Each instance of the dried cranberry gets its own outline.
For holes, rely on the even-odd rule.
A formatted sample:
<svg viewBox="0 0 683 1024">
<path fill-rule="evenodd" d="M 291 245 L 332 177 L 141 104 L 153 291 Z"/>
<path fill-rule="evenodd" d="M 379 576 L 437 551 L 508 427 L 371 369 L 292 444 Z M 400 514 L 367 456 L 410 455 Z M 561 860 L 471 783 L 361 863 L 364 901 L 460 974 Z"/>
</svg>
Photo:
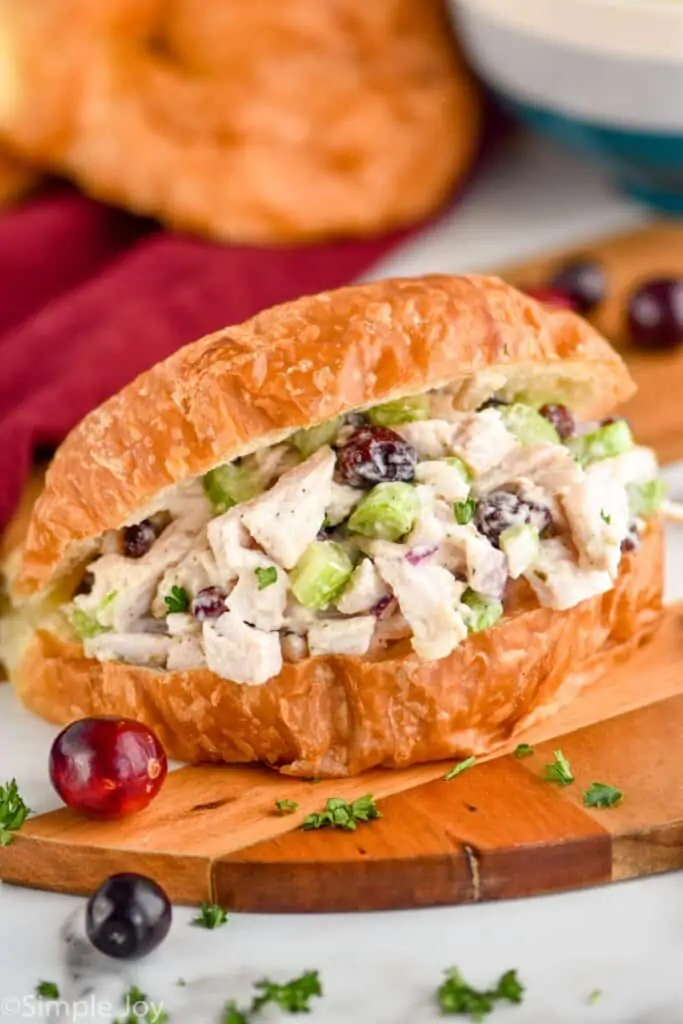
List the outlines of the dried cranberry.
<svg viewBox="0 0 683 1024">
<path fill-rule="evenodd" d="M 636 551 L 640 545 L 640 537 L 635 524 L 630 524 L 626 537 L 622 540 L 621 547 L 622 553 L 628 553 Z"/>
<path fill-rule="evenodd" d="M 357 429 L 338 452 L 338 466 L 344 481 L 352 486 L 368 489 L 381 482 L 410 482 L 414 479 L 417 456 L 416 450 L 397 433 L 389 428 L 377 426 L 368 426 Z"/>
<path fill-rule="evenodd" d="M 595 259 L 590 257 L 579 257 L 572 260 L 560 268 L 550 281 L 550 287 L 568 296 L 578 311 L 583 314 L 591 312 L 605 297 L 607 290 L 607 283 L 605 271 L 603 265 Z"/>
<path fill-rule="evenodd" d="M 87 570 L 84 574 L 74 593 L 76 595 L 87 595 L 91 593 L 95 582 L 95 576 L 91 571 Z"/>
<path fill-rule="evenodd" d="M 157 531 L 151 520 L 146 519 L 141 522 L 124 528 L 123 535 L 123 552 L 126 557 L 137 559 L 142 557 L 149 551 L 157 537 Z"/>
<path fill-rule="evenodd" d="M 562 404 L 552 403 L 547 403 L 539 409 L 540 414 L 550 422 L 554 426 L 562 440 L 569 438 L 575 433 L 576 426 L 574 418 L 566 406 Z"/>
<path fill-rule="evenodd" d="M 477 528 L 495 547 L 499 547 L 500 536 L 503 531 L 509 528 L 528 524 L 534 525 L 541 534 L 551 526 L 552 518 L 549 508 L 533 502 L 524 500 L 515 493 L 501 490 L 492 492 L 477 501 L 474 520 Z"/>
<path fill-rule="evenodd" d="M 227 609 L 227 592 L 220 587 L 216 586 L 211 586 L 200 590 L 192 603 L 192 613 L 197 620 L 201 622 L 220 617 Z"/>
<path fill-rule="evenodd" d="M 540 286 L 542 287 L 527 287 L 523 289 L 528 296 L 543 304 L 548 306 L 576 311 L 577 307 L 572 297 L 560 289 Z"/>
<path fill-rule="evenodd" d="M 671 349 L 683 344 L 683 278 L 660 278 L 648 281 L 639 286 L 630 296 L 627 309 L 627 324 L 630 337 L 635 344 L 648 349 Z"/>
<path fill-rule="evenodd" d="M 476 411 L 479 412 L 489 408 L 495 408 L 507 406 L 511 403 L 496 397 L 491 397 L 485 401 L 478 407 Z"/>
</svg>

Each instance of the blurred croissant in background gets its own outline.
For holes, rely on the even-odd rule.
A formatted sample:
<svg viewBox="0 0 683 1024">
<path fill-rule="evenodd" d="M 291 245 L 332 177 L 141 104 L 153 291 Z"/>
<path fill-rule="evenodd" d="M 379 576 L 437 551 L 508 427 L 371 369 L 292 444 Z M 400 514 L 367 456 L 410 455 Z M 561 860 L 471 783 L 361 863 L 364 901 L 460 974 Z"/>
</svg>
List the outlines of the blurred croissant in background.
<svg viewBox="0 0 683 1024">
<path fill-rule="evenodd" d="M 0 0 L 0 144 L 32 165 L 67 176 L 93 196 L 160 219 L 171 226 L 229 241 L 263 243 L 372 234 L 420 219 L 441 204 L 470 165 L 476 148 L 480 117 L 479 97 L 457 51 L 442 0 Z"/>
</svg>

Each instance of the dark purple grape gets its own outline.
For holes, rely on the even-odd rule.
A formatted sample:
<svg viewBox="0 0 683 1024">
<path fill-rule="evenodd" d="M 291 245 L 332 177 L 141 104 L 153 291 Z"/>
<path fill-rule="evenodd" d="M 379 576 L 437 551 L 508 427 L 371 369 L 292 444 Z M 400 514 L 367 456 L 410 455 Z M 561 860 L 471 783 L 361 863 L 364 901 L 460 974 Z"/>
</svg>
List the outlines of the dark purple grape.
<svg viewBox="0 0 683 1024">
<path fill-rule="evenodd" d="M 570 261 L 560 268 L 551 279 L 549 287 L 562 293 L 569 298 L 579 312 L 585 315 L 593 310 L 605 297 L 607 290 L 607 280 L 603 265 L 596 259 L 589 257 L 579 257 Z"/>
<path fill-rule="evenodd" d="M 495 408 L 507 406 L 511 404 L 505 400 L 495 397 L 491 397 L 485 401 L 478 407 L 476 411 L 479 412 L 489 408 Z"/>
<path fill-rule="evenodd" d="M 627 309 L 627 323 L 629 335 L 633 343 L 648 349 L 671 349 L 683 344 L 683 278 L 659 278 L 645 282 L 633 291 L 629 299 Z"/>
<path fill-rule="evenodd" d="M 123 554 L 127 557 L 135 559 L 143 557 L 151 548 L 157 537 L 157 530 L 151 520 L 146 519 L 141 522 L 124 528 L 123 535 Z"/>
<path fill-rule="evenodd" d="M 574 418 L 566 406 L 562 404 L 548 403 L 539 409 L 540 414 L 550 422 L 554 426 L 562 440 L 569 438 L 575 433 L 576 426 Z"/>
<path fill-rule="evenodd" d="M 474 519 L 476 527 L 495 547 L 499 547 L 501 533 L 508 528 L 529 524 L 535 526 L 541 534 L 553 524 L 550 510 L 546 507 L 534 502 L 524 500 L 514 493 L 500 490 L 492 492 L 477 501 Z"/>
<path fill-rule="evenodd" d="M 389 428 L 377 426 L 365 426 L 356 430 L 338 452 L 338 467 L 344 481 L 354 487 L 368 489 L 382 482 L 410 482 L 414 479 L 417 456 L 416 450 L 397 433 Z"/>
<path fill-rule="evenodd" d="M 91 593 L 95 582 L 95 576 L 91 571 L 87 570 L 84 574 L 73 595 L 87 595 Z"/>
<path fill-rule="evenodd" d="M 628 553 L 636 551 L 640 545 L 640 536 L 636 527 L 635 524 L 630 524 L 626 537 L 622 540 L 621 547 L 622 553 Z"/>
<path fill-rule="evenodd" d="M 138 959 L 148 954 L 164 940 L 170 928 L 172 917 L 171 905 L 163 889 L 151 879 L 132 873 L 124 873 L 110 876 L 89 899 L 86 908 L 86 932 L 89 940 L 102 954 L 119 959 Z"/>
<path fill-rule="evenodd" d="M 227 592 L 220 587 L 216 586 L 211 586 L 201 590 L 194 599 L 192 603 L 192 613 L 197 620 L 201 622 L 220 617 L 227 609 Z"/>
</svg>

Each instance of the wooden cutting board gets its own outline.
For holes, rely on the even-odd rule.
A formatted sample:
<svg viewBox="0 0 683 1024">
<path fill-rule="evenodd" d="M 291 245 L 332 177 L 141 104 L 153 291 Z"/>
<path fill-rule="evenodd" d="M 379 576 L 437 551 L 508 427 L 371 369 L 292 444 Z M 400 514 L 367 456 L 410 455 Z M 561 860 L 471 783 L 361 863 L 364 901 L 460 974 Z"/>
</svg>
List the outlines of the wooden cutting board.
<svg viewBox="0 0 683 1024">
<path fill-rule="evenodd" d="M 64 809 L 30 819 L 11 845 L 0 850 L 0 877 L 14 883 L 67 892 L 88 893 L 113 871 L 136 870 L 158 879 L 175 902 L 192 903 L 213 898 L 226 907 L 250 911 L 317 911 L 382 909 L 466 902 L 563 890 L 683 867 L 683 605 L 671 609 L 655 640 L 553 719 L 534 727 L 523 739 L 534 745 L 534 756 L 519 760 L 507 752 L 444 782 L 445 764 L 421 766 L 403 771 L 374 771 L 356 779 L 315 783 L 288 779 L 260 767 L 189 766 L 171 774 L 155 803 L 140 815 L 115 823 L 89 822 Z M 641 390 L 626 410 L 640 439 L 655 446 L 665 462 L 683 456 L 683 353 L 649 356 L 630 350 L 621 330 L 621 312 L 628 289 L 635 282 L 658 273 L 683 274 L 683 227 L 655 225 L 648 229 L 581 247 L 604 260 L 610 281 L 610 296 L 597 322 L 625 353 Z M 321 809 L 331 795 L 352 799 L 369 792 L 377 797 L 383 817 L 351 832 L 300 830 L 304 815 Z M 585 809 L 582 792 L 595 780 L 621 788 L 624 802 L 612 810 Z M 516 284 L 540 284 L 566 252 L 504 271 Z M 543 768 L 559 745 L 573 766 L 576 783 L 563 788 L 543 780 Z M 298 812 L 282 818 L 274 811 L 278 798 L 299 802 Z"/>
</svg>

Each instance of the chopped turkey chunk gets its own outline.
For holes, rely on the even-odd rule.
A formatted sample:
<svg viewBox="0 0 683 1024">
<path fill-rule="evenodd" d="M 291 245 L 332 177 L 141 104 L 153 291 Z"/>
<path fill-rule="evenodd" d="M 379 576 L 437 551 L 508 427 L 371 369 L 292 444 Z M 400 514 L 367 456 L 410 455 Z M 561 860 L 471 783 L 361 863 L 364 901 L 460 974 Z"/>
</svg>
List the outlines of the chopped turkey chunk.
<svg viewBox="0 0 683 1024">
<path fill-rule="evenodd" d="M 168 637 L 150 633 L 123 633 L 109 632 L 84 640 L 85 655 L 96 657 L 99 661 L 121 661 L 141 666 L 159 668 L 164 667 L 173 641 Z"/>
<path fill-rule="evenodd" d="M 428 486 L 436 496 L 450 502 L 462 501 L 468 497 L 470 490 L 470 485 L 458 468 L 442 460 L 420 462 L 416 468 L 416 480 L 421 484 Z"/>
<path fill-rule="evenodd" d="M 437 660 L 450 654 L 467 635 L 467 628 L 458 607 L 465 585 L 460 583 L 442 566 L 426 563 L 413 565 L 405 559 L 379 557 L 376 561 L 378 572 L 391 588 L 397 599 L 402 613 L 413 631 L 412 646 L 419 656 L 428 660 Z"/>
<path fill-rule="evenodd" d="M 646 483 L 657 478 L 660 472 L 655 454 L 651 448 L 639 446 L 621 454 L 594 463 L 590 468 L 600 474 L 608 475 L 622 485 Z"/>
<path fill-rule="evenodd" d="M 310 627 L 318 618 L 318 614 L 313 610 L 299 603 L 295 597 L 290 593 L 288 597 L 284 618 L 284 630 L 300 635 L 304 635 Z"/>
<path fill-rule="evenodd" d="M 165 599 L 171 592 L 174 586 L 185 590 L 190 597 L 194 596 L 201 590 L 209 586 L 219 585 L 223 578 L 220 573 L 213 553 L 205 542 L 201 546 L 191 551 L 174 566 L 165 572 L 159 584 L 152 605 L 152 613 L 158 617 L 164 616 L 167 611 Z"/>
<path fill-rule="evenodd" d="M 630 519 L 628 497 L 624 486 L 601 467 L 599 462 L 588 467 L 582 480 L 567 489 L 562 500 L 569 525 L 580 556 L 580 563 L 583 568 L 607 571 L 613 579 L 617 576 L 621 555 L 621 543 L 627 535 Z"/>
<path fill-rule="evenodd" d="M 344 521 L 356 507 L 364 496 L 364 491 L 350 486 L 333 481 L 331 487 L 331 497 L 325 512 L 325 519 L 328 525 L 334 526 Z"/>
<path fill-rule="evenodd" d="M 263 488 L 268 488 L 280 477 L 286 472 L 298 465 L 301 461 L 301 457 L 297 450 L 287 443 L 283 443 L 254 453 L 250 457 L 253 462 L 256 472 Z"/>
<path fill-rule="evenodd" d="M 249 568 L 241 570 L 237 583 L 230 593 L 228 603 L 230 611 L 252 625 L 264 631 L 278 630 L 283 626 L 288 587 L 286 573 L 263 556 L 260 556 L 259 563 Z M 268 570 L 275 570 L 275 581 L 264 587 L 261 586 L 260 573 Z"/>
<path fill-rule="evenodd" d="M 330 654 L 343 654 L 360 656 L 367 653 L 371 643 L 376 621 L 374 616 L 360 616 L 352 618 L 346 618 L 321 620 L 312 626 L 308 634 L 308 645 L 311 656 Z"/>
<path fill-rule="evenodd" d="M 207 662 L 199 636 L 181 636 L 173 639 L 168 655 L 166 668 L 170 671 L 188 671 L 207 667 Z"/>
<path fill-rule="evenodd" d="M 531 568 L 523 574 L 533 588 L 541 604 L 557 610 L 565 610 L 587 599 L 610 590 L 614 584 L 608 572 L 583 569 L 577 565 L 576 560 L 569 548 L 558 537 L 541 542 L 539 555 Z"/>
<path fill-rule="evenodd" d="M 284 633 L 281 638 L 281 647 L 284 660 L 288 662 L 296 662 L 305 659 L 308 655 L 308 644 L 306 638 L 295 633 Z"/>
<path fill-rule="evenodd" d="M 207 665 L 214 673 L 235 683 L 257 685 L 263 684 L 280 672 L 283 664 L 279 633 L 275 632 L 265 632 L 247 625 L 235 613 L 228 611 L 215 620 L 204 622 L 202 629 Z"/>
<path fill-rule="evenodd" d="M 477 480 L 474 489 L 479 495 L 502 488 L 507 484 L 521 485 L 525 482 L 531 483 L 551 499 L 582 478 L 583 472 L 567 449 L 558 444 L 540 444 L 542 445 L 519 446 L 511 450 L 496 467 L 491 469 Z M 537 500 L 541 496 L 537 490 Z"/>
<path fill-rule="evenodd" d="M 324 446 L 306 461 L 283 475 L 271 489 L 239 507 L 241 520 L 251 535 L 272 558 L 289 570 L 293 567 L 320 530 L 331 498 L 333 476 L 335 465 L 335 454 L 329 446 Z"/>
<path fill-rule="evenodd" d="M 337 609 L 345 615 L 353 615 L 371 610 L 384 598 L 390 594 L 389 589 L 383 581 L 369 558 L 363 558 L 355 569 L 345 589 L 337 602 Z"/>
<path fill-rule="evenodd" d="M 74 606 L 94 617 L 103 625 L 121 633 L 134 631 L 137 623 L 147 615 L 162 575 L 181 560 L 197 541 L 197 530 L 189 527 L 187 521 L 177 520 L 171 523 L 142 558 L 134 559 L 115 554 L 104 555 L 89 565 L 88 569 L 95 581 L 89 594 L 77 595 L 74 599 Z"/>
<path fill-rule="evenodd" d="M 186 525 L 194 530 L 199 530 L 211 519 L 213 512 L 211 504 L 200 481 L 195 481 L 190 484 L 180 485 L 169 492 L 168 496 L 164 501 L 164 508 L 175 519 L 182 519 Z"/>
<path fill-rule="evenodd" d="M 194 634 L 200 632 L 200 627 L 198 622 L 191 613 L 171 613 L 166 616 L 166 624 L 168 633 L 174 637 L 179 637 Z"/>
<path fill-rule="evenodd" d="M 395 429 L 417 450 L 421 460 L 439 459 L 449 455 L 458 455 L 477 477 L 498 465 L 503 458 L 518 445 L 516 438 L 507 430 L 499 413 L 494 409 L 487 409 L 479 413 L 463 413 L 456 421 L 431 420 L 402 424 Z"/>
<path fill-rule="evenodd" d="M 423 505 L 423 511 L 415 527 L 406 540 L 410 548 L 435 548 L 433 559 L 452 572 L 465 574 L 470 587 L 487 596 L 499 599 L 502 595 L 508 575 L 505 555 L 494 547 L 487 539 L 477 532 L 473 524 L 460 525 L 454 519 L 451 508 L 438 500 L 429 507 Z"/>
<path fill-rule="evenodd" d="M 235 579 L 241 569 L 253 566 L 259 555 L 251 546 L 251 539 L 241 520 L 241 506 L 236 506 L 211 521 L 207 531 L 209 544 L 215 558 L 222 584 Z"/>
</svg>

